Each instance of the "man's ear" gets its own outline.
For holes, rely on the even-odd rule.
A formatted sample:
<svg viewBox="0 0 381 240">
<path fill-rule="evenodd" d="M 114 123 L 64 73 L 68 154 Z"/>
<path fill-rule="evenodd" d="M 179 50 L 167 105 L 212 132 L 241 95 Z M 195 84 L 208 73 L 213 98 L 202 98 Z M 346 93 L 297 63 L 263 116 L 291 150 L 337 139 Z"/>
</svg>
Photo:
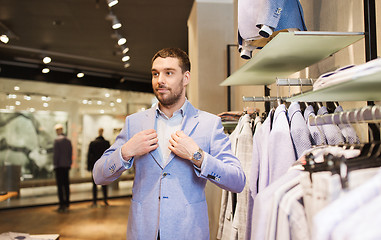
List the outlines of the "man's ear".
<svg viewBox="0 0 381 240">
<path fill-rule="evenodd" d="M 186 86 L 189 84 L 190 80 L 190 73 L 191 72 L 187 71 L 184 73 L 183 80 L 183 85 Z"/>
</svg>

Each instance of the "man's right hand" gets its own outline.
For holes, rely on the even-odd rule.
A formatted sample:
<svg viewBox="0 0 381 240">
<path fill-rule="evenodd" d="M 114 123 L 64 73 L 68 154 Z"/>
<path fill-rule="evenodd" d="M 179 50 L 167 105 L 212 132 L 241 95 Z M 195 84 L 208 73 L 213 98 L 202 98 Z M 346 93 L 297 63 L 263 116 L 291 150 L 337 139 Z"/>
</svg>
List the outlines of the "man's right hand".
<svg viewBox="0 0 381 240">
<path fill-rule="evenodd" d="M 140 156 L 150 152 L 154 150 L 158 147 L 158 139 L 156 131 L 153 129 L 148 129 L 140 132 L 136 134 L 128 141 L 122 146 L 121 151 L 123 159 L 127 161 L 133 157 Z"/>
</svg>

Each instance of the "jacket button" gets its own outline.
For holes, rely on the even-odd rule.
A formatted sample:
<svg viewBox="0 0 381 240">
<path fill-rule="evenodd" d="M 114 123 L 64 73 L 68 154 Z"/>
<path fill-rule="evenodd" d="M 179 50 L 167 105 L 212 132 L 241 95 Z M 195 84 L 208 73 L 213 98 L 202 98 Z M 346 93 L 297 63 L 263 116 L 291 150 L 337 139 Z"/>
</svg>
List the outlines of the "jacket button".
<svg viewBox="0 0 381 240">
<path fill-rule="evenodd" d="M 168 175 L 167 174 L 165 171 L 163 174 L 164 177 Z"/>
</svg>

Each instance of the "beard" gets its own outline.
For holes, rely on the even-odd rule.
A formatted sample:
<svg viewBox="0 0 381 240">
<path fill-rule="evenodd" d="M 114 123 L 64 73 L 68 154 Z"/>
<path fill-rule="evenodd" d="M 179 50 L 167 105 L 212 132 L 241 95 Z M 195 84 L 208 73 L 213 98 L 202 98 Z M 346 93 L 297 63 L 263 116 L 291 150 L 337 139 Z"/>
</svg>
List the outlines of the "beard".
<svg viewBox="0 0 381 240">
<path fill-rule="evenodd" d="M 159 85 L 155 88 L 153 89 L 156 97 L 161 105 L 167 107 L 171 106 L 177 103 L 181 98 L 182 94 L 184 90 L 183 86 L 183 82 L 182 80 L 177 89 L 170 88 L 165 86 L 166 85 Z M 158 92 L 158 88 L 162 88 L 167 89 L 169 93 L 163 94 Z"/>
</svg>

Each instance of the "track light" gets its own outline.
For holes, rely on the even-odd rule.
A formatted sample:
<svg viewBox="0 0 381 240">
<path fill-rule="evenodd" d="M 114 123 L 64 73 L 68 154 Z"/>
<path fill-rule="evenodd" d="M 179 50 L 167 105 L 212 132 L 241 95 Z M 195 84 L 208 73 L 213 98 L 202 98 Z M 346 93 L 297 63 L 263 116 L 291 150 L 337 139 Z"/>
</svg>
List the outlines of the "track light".
<svg viewBox="0 0 381 240">
<path fill-rule="evenodd" d="M 126 54 L 129 50 L 129 48 L 124 46 L 121 46 L 122 52 L 124 54 Z"/>
<path fill-rule="evenodd" d="M 43 58 L 43 63 L 47 64 L 51 62 L 51 58 L 47 56 Z"/>
<path fill-rule="evenodd" d="M 127 55 L 123 57 L 122 60 L 123 62 L 127 62 L 130 58 L 130 56 L 127 56 Z"/>
<path fill-rule="evenodd" d="M 122 25 L 116 17 L 114 15 L 114 18 L 112 20 L 112 28 L 115 29 L 119 29 Z"/>
<path fill-rule="evenodd" d="M 0 36 L 0 41 L 6 44 L 9 42 L 9 37 L 6 35 L 4 34 Z"/>
<path fill-rule="evenodd" d="M 118 3 L 118 0 L 107 0 L 109 8 L 110 7 L 112 7 Z"/>
<path fill-rule="evenodd" d="M 120 46 L 126 43 L 126 38 L 125 38 L 121 36 L 119 36 L 118 39 L 118 45 Z"/>
</svg>

